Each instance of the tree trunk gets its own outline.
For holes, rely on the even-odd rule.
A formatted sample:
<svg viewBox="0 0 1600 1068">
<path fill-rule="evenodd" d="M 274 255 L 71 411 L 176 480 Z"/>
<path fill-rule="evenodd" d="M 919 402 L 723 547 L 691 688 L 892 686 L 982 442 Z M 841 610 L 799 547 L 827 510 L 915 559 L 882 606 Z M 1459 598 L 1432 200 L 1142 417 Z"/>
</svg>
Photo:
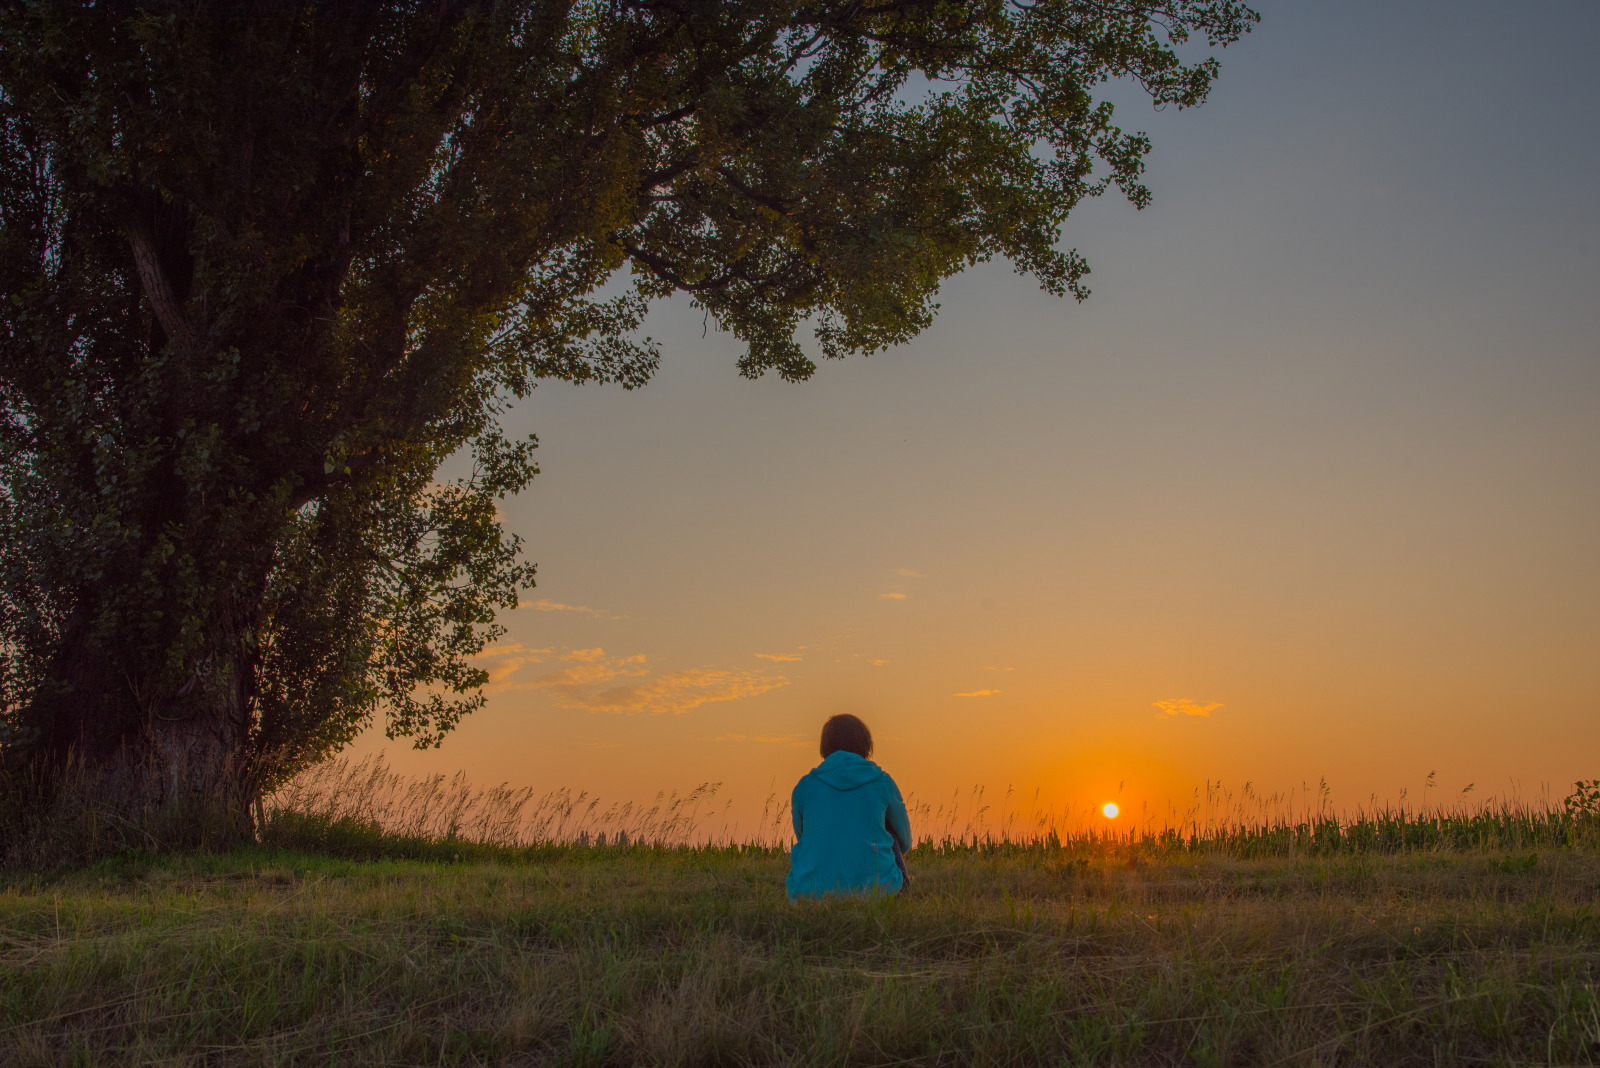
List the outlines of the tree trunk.
<svg viewBox="0 0 1600 1068">
<path fill-rule="evenodd" d="M 112 663 L 86 637 L 68 637 L 62 686 L 38 720 L 50 725 L 40 753 L 44 835 L 55 852 L 81 856 L 126 846 L 146 848 L 226 847 L 252 838 L 251 804 L 258 779 L 251 743 L 251 695 L 256 667 L 254 655 L 222 627 L 216 652 L 171 694 L 142 694 L 125 667 Z"/>
</svg>

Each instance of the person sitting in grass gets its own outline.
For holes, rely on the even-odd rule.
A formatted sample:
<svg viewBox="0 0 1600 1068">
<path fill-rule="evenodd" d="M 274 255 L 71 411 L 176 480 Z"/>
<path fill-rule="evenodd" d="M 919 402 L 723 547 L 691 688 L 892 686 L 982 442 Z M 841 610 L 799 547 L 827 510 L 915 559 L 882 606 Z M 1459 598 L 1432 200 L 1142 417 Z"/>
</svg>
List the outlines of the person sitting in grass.
<svg viewBox="0 0 1600 1068">
<path fill-rule="evenodd" d="M 790 899 L 899 892 L 908 882 L 903 856 L 912 844 L 907 811 L 899 789 L 891 777 L 869 758 L 874 745 L 867 725 L 855 715 L 843 714 L 831 717 L 823 726 L 821 740 L 822 763 L 802 778 L 793 790 L 791 812 L 796 839 L 786 886 Z"/>
</svg>

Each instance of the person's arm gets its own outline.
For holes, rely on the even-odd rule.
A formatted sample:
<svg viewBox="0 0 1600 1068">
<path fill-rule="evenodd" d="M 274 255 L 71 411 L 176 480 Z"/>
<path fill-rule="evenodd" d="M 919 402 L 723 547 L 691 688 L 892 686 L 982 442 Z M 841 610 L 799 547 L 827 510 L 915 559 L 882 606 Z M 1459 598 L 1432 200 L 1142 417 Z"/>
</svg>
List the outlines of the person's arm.
<svg viewBox="0 0 1600 1068">
<path fill-rule="evenodd" d="M 906 807 L 897 786 L 892 785 L 892 794 L 887 807 L 885 822 L 887 828 L 905 852 L 909 852 L 913 847 L 911 831 Z"/>
<path fill-rule="evenodd" d="M 797 843 L 802 836 L 803 822 L 801 806 L 799 802 L 799 793 L 798 788 L 791 794 L 791 818 L 795 836 Z"/>
</svg>

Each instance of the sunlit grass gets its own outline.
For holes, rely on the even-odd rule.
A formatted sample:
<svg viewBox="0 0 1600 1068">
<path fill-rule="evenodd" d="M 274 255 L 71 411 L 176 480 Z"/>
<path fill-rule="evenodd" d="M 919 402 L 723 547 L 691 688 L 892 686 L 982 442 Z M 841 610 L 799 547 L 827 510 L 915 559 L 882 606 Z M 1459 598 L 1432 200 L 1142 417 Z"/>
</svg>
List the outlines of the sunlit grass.
<svg viewBox="0 0 1600 1068">
<path fill-rule="evenodd" d="M 66 872 L 11 872 L 0 895 L 0 1065 L 560 1064 L 565 1065 L 1278 1065 L 1593 1064 L 1600 1056 L 1600 852 L 1595 851 L 1593 804 L 1534 811 L 1504 805 L 1338 817 L 1308 813 L 1230 825 L 1202 810 L 1184 827 L 1063 832 L 969 804 L 923 812 L 924 840 L 908 857 L 915 882 L 901 897 L 792 904 L 782 894 L 787 855 L 779 842 L 706 844 L 720 811 L 710 790 L 627 811 L 498 793 L 440 779 L 415 782 L 346 766 L 333 793 L 281 795 L 267 809 L 263 845 L 220 856 L 126 854 Z"/>
<path fill-rule="evenodd" d="M 971 1064 L 1330 1065 L 1593 1063 L 1600 1043 L 1600 968 L 1595 901 L 1600 859 L 1584 851 L 1365 854 L 1242 860 L 1215 853 L 1174 853 L 1160 860 L 998 844 L 916 850 L 912 892 L 899 898 L 790 905 L 783 897 L 784 853 L 756 847 L 545 846 L 489 861 L 357 861 L 264 847 L 221 856 L 128 856 L 55 877 L 16 875 L 0 900 L 0 1064 L 186 1064 Z"/>
<path fill-rule="evenodd" d="M 1124 811 L 1113 822 L 1096 806 L 1080 812 L 1022 804 L 1009 790 L 994 804 L 980 785 L 938 804 L 908 798 L 911 821 L 921 851 L 1035 851 L 1152 859 L 1185 854 L 1216 854 L 1240 859 L 1429 851 L 1557 849 L 1600 844 L 1600 797 L 1577 793 L 1564 804 L 1533 804 L 1490 798 L 1474 804 L 1463 794 L 1450 804 L 1386 805 L 1341 812 L 1331 806 L 1326 785 L 1298 805 L 1280 795 L 1260 796 L 1247 783 L 1237 795 L 1219 783 L 1208 783 L 1184 812 L 1169 811 L 1159 821 L 1148 813 Z M 712 783 L 682 793 L 661 793 L 650 804 L 618 803 L 605 806 L 588 794 L 561 789 L 538 795 L 531 788 L 474 788 L 464 774 L 410 779 L 392 771 L 379 759 L 323 764 L 266 801 L 262 838 L 269 843 L 308 845 L 346 855 L 365 855 L 373 841 L 409 856 L 455 855 L 447 849 L 534 850 L 563 845 L 742 846 L 785 848 L 792 843 L 787 801 L 769 796 L 754 827 L 742 831 L 728 820 L 729 803 Z"/>
</svg>

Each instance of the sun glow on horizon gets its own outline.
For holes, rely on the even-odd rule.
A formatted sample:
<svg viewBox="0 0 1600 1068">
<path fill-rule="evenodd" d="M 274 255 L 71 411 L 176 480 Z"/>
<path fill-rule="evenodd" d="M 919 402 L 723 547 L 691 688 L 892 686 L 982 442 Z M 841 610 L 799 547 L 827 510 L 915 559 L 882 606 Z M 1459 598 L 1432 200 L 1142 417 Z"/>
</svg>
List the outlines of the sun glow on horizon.
<svg viewBox="0 0 1600 1068">
<path fill-rule="evenodd" d="M 1114 802 L 1107 802 L 1102 809 L 1104 816 L 1109 819 L 1113 819 L 1117 817 L 1119 813 L 1119 808 Z"/>
</svg>

